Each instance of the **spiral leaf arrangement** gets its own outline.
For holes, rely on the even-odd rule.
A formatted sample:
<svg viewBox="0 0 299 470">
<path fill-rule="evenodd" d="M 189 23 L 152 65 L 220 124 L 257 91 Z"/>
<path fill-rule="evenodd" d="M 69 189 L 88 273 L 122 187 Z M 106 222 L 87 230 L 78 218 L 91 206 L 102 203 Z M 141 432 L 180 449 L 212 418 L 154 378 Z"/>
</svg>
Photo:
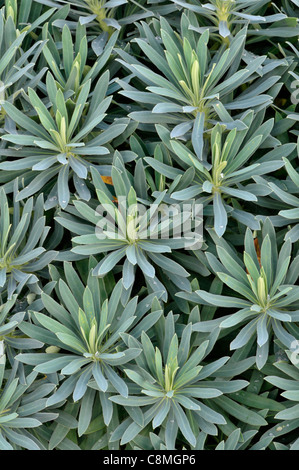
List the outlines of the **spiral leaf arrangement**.
<svg viewBox="0 0 299 470">
<path fill-rule="evenodd" d="M 299 450 L 299 175 L 298 171 L 299 137 L 298 0 L 273 1 L 259 0 L 69 0 L 0 0 L 0 450 Z"/>
</svg>

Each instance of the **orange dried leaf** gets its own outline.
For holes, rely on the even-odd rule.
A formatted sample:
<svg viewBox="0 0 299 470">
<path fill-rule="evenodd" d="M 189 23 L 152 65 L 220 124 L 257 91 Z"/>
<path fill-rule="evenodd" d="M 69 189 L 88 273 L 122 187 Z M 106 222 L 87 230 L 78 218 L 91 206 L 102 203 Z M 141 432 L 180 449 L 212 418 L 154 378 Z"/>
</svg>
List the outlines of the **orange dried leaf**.
<svg viewBox="0 0 299 470">
<path fill-rule="evenodd" d="M 255 238 L 254 240 L 254 244 L 258 260 L 260 266 L 261 268 L 261 251 L 260 246 L 258 240 L 258 238 Z"/>
<path fill-rule="evenodd" d="M 255 250 L 257 255 L 258 261 L 261 268 L 261 252 L 259 243 L 258 238 L 255 238 L 254 241 Z M 247 267 L 246 270 L 247 274 L 249 274 L 248 269 L 247 271 Z"/>
<path fill-rule="evenodd" d="M 101 176 L 102 179 L 104 183 L 108 184 L 113 185 L 113 182 L 111 177 L 107 176 Z"/>
</svg>

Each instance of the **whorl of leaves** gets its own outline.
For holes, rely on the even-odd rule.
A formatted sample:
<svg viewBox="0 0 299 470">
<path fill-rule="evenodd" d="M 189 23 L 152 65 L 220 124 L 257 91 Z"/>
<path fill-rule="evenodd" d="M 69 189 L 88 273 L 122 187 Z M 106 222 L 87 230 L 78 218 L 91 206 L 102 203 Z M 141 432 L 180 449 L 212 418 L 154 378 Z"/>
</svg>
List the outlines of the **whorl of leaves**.
<svg viewBox="0 0 299 470">
<path fill-rule="evenodd" d="M 0 450 L 265 450 L 299 450 L 299 165 L 299 95 L 298 0 L 269 1 L 265 0 L 50 0 L 0 0 Z M 188 235 L 178 238 L 175 230 L 189 221 L 196 202 L 202 205 L 200 245 L 191 245 Z M 178 216 L 167 217 L 174 206 L 180 210 Z"/>
</svg>

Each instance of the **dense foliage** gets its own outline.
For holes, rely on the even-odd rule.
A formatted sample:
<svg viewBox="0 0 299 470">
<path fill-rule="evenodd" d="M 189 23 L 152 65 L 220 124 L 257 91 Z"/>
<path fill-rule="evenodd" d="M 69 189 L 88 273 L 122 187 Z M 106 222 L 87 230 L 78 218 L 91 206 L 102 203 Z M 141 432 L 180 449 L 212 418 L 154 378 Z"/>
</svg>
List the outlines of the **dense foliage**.
<svg viewBox="0 0 299 470">
<path fill-rule="evenodd" d="M 0 0 L 0 450 L 143 450 L 299 450 L 299 111 L 299 21 L 299 0 L 107 0 Z"/>
</svg>

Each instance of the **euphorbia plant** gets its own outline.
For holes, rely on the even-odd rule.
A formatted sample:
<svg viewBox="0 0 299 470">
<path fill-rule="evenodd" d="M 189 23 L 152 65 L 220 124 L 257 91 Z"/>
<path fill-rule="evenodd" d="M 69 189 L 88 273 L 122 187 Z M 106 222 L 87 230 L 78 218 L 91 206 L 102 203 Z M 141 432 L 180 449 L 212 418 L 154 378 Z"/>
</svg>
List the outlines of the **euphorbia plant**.
<svg viewBox="0 0 299 470">
<path fill-rule="evenodd" d="M 10 209 L 3 187 L 0 191 L 0 212 L 1 216 L 0 227 L 0 291 L 7 290 L 9 300 L 15 292 L 20 292 L 26 283 L 34 292 L 40 292 L 40 288 L 38 285 L 39 277 L 48 275 L 42 270 L 52 261 L 56 258 L 57 252 L 53 250 L 46 251 L 45 242 L 49 233 L 50 227 L 46 226 L 43 206 L 44 204 L 43 195 L 40 195 L 34 203 L 33 198 L 29 198 L 24 205 L 16 202 L 11 206 L 12 212 Z M 15 186 L 14 198 L 16 198 L 17 190 Z"/>
<path fill-rule="evenodd" d="M 172 200 L 184 201 L 195 198 L 205 206 L 204 213 L 211 215 L 208 207 L 211 203 L 213 207 L 214 228 L 218 236 L 222 236 L 226 230 L 229 216 L 254 230 L 259 228 L 259 224 L 254 215 L 244 210 L 240 204 L 236 204 L 236 199 L 251 202 L 258 202 L 258 196 L 271 193 L 266 184 L 260 187 L 250 184 L 252 177 L 267 174 L 280 168 L 285 164 L 280 157 L 289 155 L 295 149 L 295 144 L 287 144 L 279 146 L 258 158 L 254 157 L 270 135 L 274 122 L 269 120 L 260 127 L 257 127 L 254 121 L 254 113 L 249 111 L 243 115 L 242 122 L 247 127 L 242 130 L 233 129 L 226 134 L 220 124 L 216 125 L 212 131 L 210 140 L 211 154 L 205 154 L 203 139 L 192 139 L 194 151 L 188 146 L 176 140 L 170 139 L 171 135 L 165 127 L 157 126 L 157 130 L 166 146 L 177 159 L 183 169 L 193 170 L 192 183 L 185 177 L 185 183 L 178 181 L 183 176 L 183 171 L 160 162 L 153 158 L 146 157 L 145 161 L 156 170 L 173 181 L 169 189 L 169 194 Z M 176 189 L 179 182 L 180 189 Z"/>
<path fill-rule="evenodd" d="M 43 54 L 58 86 L 69 100 L 76 101 L 77 96 L 84 84 L 90 80 L 93 82 L 98 79 L 99 74 L 107 64 L 111 56 L 114 45 L 117 39 L 118 34 L 116 31 L 104 47 L 98 59 L 93 64 L 91 68 L 88 64 L 88 40 L 86 34 L 86 26 L 78 23 L 74 40 L 70 29 L 66 24 L 63 28 L 60 37 L 62 45 L 62 49 L 57 47 L 52 35 L 50 34 L 48 24 L 43 27 L 43 38 L 46 43 L 43 49 Z"/>
<path fill-rule="evenodd" d="M 137 267 L 141 270 L 148 284 L 153 291 L 164 290 L 164 299 L 167 299 L 167 292 L 162 280 L 158 279 L 155 266 L 161 267 L 169 279 L 176 285 L 190 290 L 189 274 L 180 264 L 165 255 L 194 242 L 185 236 L 172 237 L 172 232 L 185 221 L 182 217 L 180 212 L 173 217 L 168 213 L 166 204 L 162 204 L 165 192 L 152 201 L 139 198 L 131 185 L 132 177 L 125 168 L 120 156 L 116 154 L 111 172 L 115 197 L 96 170 L 92 170 L 93 181 L 95 186 L 98 200 L 93 203 L 93 209 L 82 201 L 74 201 L 75 211 L 70 207 L 70 214 L 63 212 L 57 217 L 57 221 L 72 232 L 79 235 L 72 238 L 74 245 L 71 252 L 84 256 L 100 254 L 105 254 L 94 269 L 93 274 L 102 277 L 109 272 L 124 258 L 122 282 L 126 289 L 131 288 L 135 281 Z M 182 216 L 188 219 L 191 215 L 189 210 Z M 159 220 L 159 213 L 162 209 L 162 214 Z M 139 175 L 135 174 L 135 180 Z M 141 204 L 143 210 L 139 209 Z M 147 205 L 142 205 L 143 201 Z"/>
<path fill-rule="evenodd" d="M 280 210 L 279 214 L 288 224 L 295 223 L 295 224 L 286 234 L 285 238 L 295 242 L 299 239 L 299 224 L 295 222 L 297 222 L 299 218 L 299 199 L 297 195 L 295 195 L 299 193 L 299 174 L 289 161 L 285 158 L 284 160 L 286 169 L 288 174 L 289 178 L 285 181 L 283 183 L 279 181 L 275 182 L 270 182 L 268 183 L 270 187 L 273 192 L 272 195 L 285 203 L 288 208 Z"/>
<path fill-rule="evenodd" d="M 215 39 L 219 36 L 222 41 L 229 45 L 229 38 L 234 36 L 240 25 L 249 25 L 248 32 L 248 36 L 264 36 L 268 37 L 275 36 L 275 28 L 269 28 L 269 24 L 274 23 L 276 27 L 279 27 L 281 21 L 287 18 L 287 15 L 281 12 L 274 14 L 265 14 L 269 5 L 268 0 L 212 0 L 208 2 L 201 2 L 198 0 L 192 0 L 188 3 L 183 0 L 171 0 L 176 4 L 194 13 L 199 23 L 201 28 L 205 26 L 210 32 L 216 36 Z M 285 37 L 290 37 L 298 35 L 295 18 L 291 18 L 295 21 L 284 30 Z M 250 27 L 252 24 L 257 26 Z"/>
<path fill-rule="evenodd" d="M 42 426 L 42 424 L 57 418 L 58 414 L 45 411 L 41 414 L 40 411 L 45 409 L 48 396 L 55 388 L 55 384 L 47 382 L 46 384 L 42 379 L 37 379 L 38 373 L 32 371 L 26 375 L 24 383 L 20 383 L 15 370 L 11 369 L 9 375 L 5 374 L 7 361 L 5 355 L 0 356 L 0 450 L 45 450 L 45 447 L 40 439 L 37 432 L 30 434 L 29 430 L 33 428 L 36 429 Z M 40 399 L 30 402 L 32 393 Z"/>
<path fill-rule="evenodd" d="M 266 363 L 271 345 L 271 340 L 273 333 L 285 347 L 289 348 L 296 339 L 292 327 L 292 322 L 296 323 L 299 318 L 299 289 L 296 283 L 298 276 L 296 269 L 298 262 L 296 258 L 291 264 L 291 255 L 292 247 L 290 239 L 283 243 L 278 254 L 276 235 L 272 224 L 268 218 L 263 225 L 260 260 L 257 254 L 252 231 L 247 229 L 244 242 L 243 262 L 230 245 L 222 239 L 214 236 L 218 258 L 208 251 L 206 255 L 212 269 L 222 282 L 238 294 L 229 296 L 212 294 L 200 289 L 190 298 L 194 301 L 198 295 L 198 303 L 233 309 L 239 309 L 234 313 L 198 325 L 199 331 L 211 331 L 215 328 L 240 328 L 230 346 L 232 350 L 242 348 L 255 337 L 257 342 L 256 357 L 257 368 L 261 369 Z M 178 294 L 188 300 L 188 294 Z"/>
<path fill-rule="evenodd" d="M 13 2 L 12 6 L 8 1 L 6 7 L 0 10 L 0 124 L 2 128 L 5 121 L 5 110 L 3 106 L 5 101 L 13 102 L 21 97 L 22 91 L 30 87 L 35 88 L 45 73 L 46 69 L 41 69 L 37 75 L 34 71 L 34 64 L 38 59 L 45 44 L 41 41 L 37 41 L 30 47 L 25 50 L 22 49 L 24 42 L 28 37 L 30 31 L 34 30 L 34 26 L 30 27 L 23 24 L 21 31 L 16 27 L 15 23 L 17 12 L 17 5 Z M 41 22 L 46 19 L 48 15 L 40 19 Z"/>
<path fill-rule="evenodd" d="M 132 72 L 131 81 L 138 84 L 141 79 L 147 90 L 139 91 L 138 86 L 133 86 L 125 81 L 120 82 L 124 89 L 121 94 L 131 99 L 139 105 L 140 109 L 129 114 L 131 118 L 143 124 L 172 124 L 171 137 L 185 137 L 191 130 L 193 139 L 202 140 L 204 134 L 213 127 L 215 123 L 220 122 L 231 128 L 235 127 L 244 129 L 244 125 L 239 121 L 242 112 L 249 109 L 256 111 L 266 108 L 270 105 L 281 87 L 274 86 L 279 79 L 279 71 L 286 71 L 289 66 L 288 60 L 268 61 L 265 56 L 257 57 L 247 56 L 244 50 L 244 42 L 246 35 L 246 27 L 239 31 L 232 40 L 229 48 L 225 50 L 220 49 L 213 56 L 209 49 L 209 29 L 201 34 L 195 33 L 190 24 L 182 23 L 183 36 L 178 35 L 171 27 L 166 20 L 162 18 L 159 27 L 163 45 L 159 44 L 148 26 L 143 24 L 145 38 L 135 40 L 142 51 L 157 68 L 157 72 L 133 58 L 127 52 L 117 51 L 122 58 L 121 63 Z M 242 67 L 241 60 L 245 53 L 246 65 Z"/>
<path fill-rule="evenodd" d="M 91 85 L 91 80 L 86 81 L 82 86 L 75 102 L 75 107 L 69 105 L 50 72 L 47 76 L 47 95 L 52 107 L 50 112 L 34 90 L 29 89 L 28 98 L 34 109 L 40 123 L 34 119 L 25 115 L 13 105 L 7 102 L 3 103 L 3 108 L 10 118 L 15 120 L 22 132 L 2 136 L 3 140 L 21 147 L 16 148 L 9 146 L 4 153 L 11 158 L 0 164 L 0 169 L 9 170 L 13 178 L 13 171 L 20 169 L 33 170 L 28 174 L 29 184 L 17 194 L 19 200 L 30 196 L 40 190 L 50 181 L 52 185 L 47 204 L 49 208 L 58 204 L 65 209 L 70 200 L 69 179 L 72 179 L 75 188 L 80 197 L 86 200 L 90 199 L 90 192 L 85 182 L 91 166 L 95 165 L 102 155 L 109 154 L 109 150 L 105 145 L 124 131 L 128 123 L 127 119 L 116 121 L 109 127 L 104 130 L 96 129 L 106 115 L 105 113 L 113 97 L 106 97 L 109 80 L 109 72 L 105 72 L 99 79 L 94 89 L 92 98 L 88 106 L 87 103 Z"/>
<path fill-rule="evenodd" d="M 216 425 L 220 425 L 223 432 L 227 433 L 230 426 L 228 415 L 238 417 L 241 421 L 263 427 L 265 421 L 253 411 L 246 410 L 241 406 L 225 395 L 239 391 L 245 387 L 248 382 L 241 380 L 232 380 L 238 371 L 232 373 L 229 357 L 223 357 L 219 360 L 210 362 L 207 366 L 203 365 L 210 351 L 209 339 L 200 341 L 196 346 L 192 347 L 192 341 L 191 337 L 194 326 L 190 323 L 184 326 L 179 339 L 175 331 L 174 317 L 170 311 L 165 320 L 160 321 L 158 339 L 150 339 L 146 333 L 142 333 L 141 344 L 133 338 L 127 338 L 128 344 L 137 345 L 142 348 L 142 354 L 136 358 L 137 367 L 130 363 L 125 371 L 130 380 L 136 384 L 135 392 L 126 399 L 126 403 L 133 407 L 142 407 L 144 418 L 142 422 L 134 420 L 130 417 L 120 424 L 111 437 L 112 442 L 120 438 L 122 445 L 134 439 L 150 422 L 153 429 L 161 428 L 161 434 L 164 438 L 168 449 L 174 449 L 177 433 L 180 431 L 190 446 L 195 447 L 200 430 L 207 434 L 217 435 Z M 109 399 L 118 404 L 125 405 L 125 399 L 121 396 L 113 396 Z M 226 364 L 231 373 L 226 372 Z M 217 381 L 218 374 L 222 379 Z"/>
<path fill-rule="evenodd" d="M 130 300 L 126 300 L 121 281 L 116 284 L 109 300 L 104 297 L 105 289 L 104 284 L 92 275 L 92 270 L 96 262 L 93 258 L 90 263 L 90 272 L 85 286 L 70 263 L 65 263 L 64 269 L 66 280 L 60 279 L 57 292 L 61 300 L 61 304 L 43 292 L 41 297 L 46 313 L 30 311 L 31 322 L 23 322 L 20 328 L 22 332 L 39 341 L 43 341 L 47 347 L 44 353 L 26 353 L 18 355 L 17 359 L 26 364 L 34 365 L 37 372 L 49 374 L 59 371 L 66 377 L 62 382 L 56 392 L 50 397 L 48 405 L 54 405 L 71 395 L 74 401 L 79 401 L 88 391 L 89 381 L 93 379 L 100 394 L 102 406 L 107 408 L 104 414 L 106 425 L 110 422 L 112 415 L 112 408 L 107 400 L 112 391 L 116 390 L 124 397 L 128 397 L 128 386 L 122 376 L 123 366 L 139 355 L 141 351 L 137 348 L 127 347 L 122 338 L 124 334 L 128 335 L 132 334 L 138 337 L 142 331 L 146 331 L 154 325 L 162 314 L 162 310 L 152 310 L 149 314 L 155 295 L 147 295 L 139 305 L 136 296 Z"/>
</svg>

